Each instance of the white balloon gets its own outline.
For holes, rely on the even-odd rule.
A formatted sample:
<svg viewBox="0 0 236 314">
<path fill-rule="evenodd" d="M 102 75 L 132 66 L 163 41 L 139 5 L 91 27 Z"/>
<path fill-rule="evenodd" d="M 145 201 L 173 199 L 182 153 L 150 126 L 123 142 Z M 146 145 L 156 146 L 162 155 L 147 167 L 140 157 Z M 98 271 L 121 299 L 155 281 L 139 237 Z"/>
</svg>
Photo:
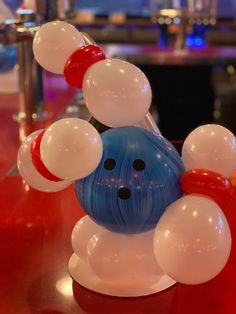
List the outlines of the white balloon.
<svg viewBox="0 0 236 314">
<path fill-rule="evenodd" d="M 164 290 L 173 285 L 175 281 L 165 274 L 157 263 L 154 254 L 153 245 L 154 229 L 147 232 L 132 235 L 115 233 L 108 230 L 104 227 L 97 225 L 90 217 L 86 216 L 79 220 L 75 226 L 72 233 L 72 245 L 75 252 L 71 257 L 68 265 L 70 274 L 74 280 L 84 287 L 99 293 L 115 296 L 124 297 L 128 297 L 143 296 Z"/>
<path fill-rule="evenodd" d="M 68 187 L 71 183 L 71 181 L 66 180 L 58 182 L 51 181 L 44 178 L 35 168 L 32 162 L 31 153 L 30 151 L 32 142 L 43 130 L 38 130 L 27 137 L 22 143 L 19 149 L 17 159 L 17 163 L 18 169 L 22 177 L 26 182 L 28 184 L 33 188 L 40 191 L 47 192 L 55 192 L 60 191 Z"/>
<path fill-rule="evenodd" d="M 154 230 L 143 233 L 129 235 L 110 232 L 104 228 L 101 232 L 97 233 L 92 237 L 87 246 L 88 258 L 88 262 L 98 277 L 106 281 L 115 282 L 131 283 L 135 282 L 137 283 L 144 282 L 153 278 L 154 283 L 157 279 L 155 275 L 163 273 L 154 256 L 153 243 Z"/>
<path fill-rule="evenodd" d="M 66 118 L 57 121 L 46 130 L 42 138 L 40 146 L 41 158 L 46 167 L 51 173 L 60 178 L 73 180 L 76 179 L 80 179 L 87 176 L 95 170 L 101 160 L 103 151 L 103 146 L 101 138 L 96 129 L 88 122 L 84 120 L 76 118 Z"/>
<path fill-rule="evenodd" d="M 86 103 L 90 112 L 97 120 L 106 125 L 112 127 L 134 125 L 143 119 L 148 111 L 151 104 L 152 94 L 150 85 L 148 80 L 142 71 L 132 64 L 121 60 L 103 60 L 91 65 L 85 74 L 83 81 L 83 92 Z"/>
<path fill-rule="evenodd" d="M 53 73 L 59 74 L 63 74 L 65 64 L 68 59 L 73 52 L 85 44 L 83 37 L 79 31 L 73 26 L 69 24 L 62 21 L 53 21 L 42 25 L 35 35 L 33 42 L 33 49 L 34 55 L 39 64 L 44 68 L 49 71 Z"/>
<path fill-rule="evenodd" d="M 214 124 L 208 124 L 197 128 L 190 133 L 186 139 L 183 145 L 182 152 L 182 157 L 184 165 L 186 170 L 197 168 L 206 169 L 214 171 L 224 175 L 224 176 L 229 177 L 236 168 L 236 140 L 234 134 L 224 127 Z"/>
<path fill-rule="evenodd" d="M 207 281 L 215 277 L 224 267 L 229 257 L 231 246 L 231 236 L 228 223 L 223 213 L 218 205 L 212 200 L 208 198 L 195 195 L 187 195 L 172 203 L 166 210 L 159 221 L 156 228 L 154 239 L 154 248 L 156 259 L 160 266 L 170 277 L 179 282 L 187 284 L 199 284 Z"/>
<path fill-rule="evenodd" d="M 81 219 L 77 222 L 73 229 L 71 236 L 71 241 L 73 249 L 76 254 L 81 257 L 85 257 L 87 254 L 87 247 L 88 243 L 95 233 L 99 232 L 104 229 L 103 227 L 95 223 L 90 217 L 86 215 Z"/>
</svg>

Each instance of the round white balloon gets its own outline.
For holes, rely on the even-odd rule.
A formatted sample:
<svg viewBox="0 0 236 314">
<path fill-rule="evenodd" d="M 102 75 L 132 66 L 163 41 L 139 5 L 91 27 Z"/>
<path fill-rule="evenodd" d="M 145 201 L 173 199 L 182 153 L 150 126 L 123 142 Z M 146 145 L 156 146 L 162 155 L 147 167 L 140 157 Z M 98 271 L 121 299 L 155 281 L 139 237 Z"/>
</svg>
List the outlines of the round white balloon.
<svg viewBox="0 0 236 314">
<path fill-rule="evenodd" d="M 58 182 L 51 181 L 44 178 L 35 168 L 32 162 L 31 154 L 30 149 L 31 151 L 31 145 L 33 141 L 43 130 L 38 130 L 27 137 L 22 143 L 19 149 L 17 159 L 17 164 L 20 174 L 27 184 L 33 188 L 40 191 L 47 192 L 55 192 L 63 190 L 71 184 L 71 181 L 65 180 Z"/>
<path fill-rule="evenodd" d="M 154 250 L 157 261 L 163 270 L 172 278 L 180 283 L 189 284 L 199 284 L 208 281 L 217 275 L 224 267 L 228 259 L 231 248 L 231 236 L 228 223 L 223 213 L 218 205 L 212 200 L 205 197 L 194 195 L 188 195 L 179 199 L 168 207 L 162 216 L 157 225 L 154 238 Z"/>
<path fill-rule="evenodd" d="M 103 151 L 103 146 L 101 138 L 96 129 L 88 122 L 84 120 L 76 118 L 66 118 L 57 121 L 46 130 L 42 138 L 40 146 L 41 158 L 47 169 L 56 176 L 63 179 L 80 179 L 87 176 L 95 170 L 101 160 Z"/>
<path fill-rule="evenodd" d="M 186 139 L 183 145 L 182 152 L 182 159 L 186 170 L 197 168 L 206 169 L 214 171 L 224 175 L 224 176 L 229 177 L 236 168 L 236 140 L 234 134 L 224 127 L 214 124 L 208 124 L 197 128 L 190 133 Z"/>
<path fill-rule="evenodd" d="M 33 43 L 33 49 L 34 55 L 39 64 L 45 69 L 53 73 L 58 74 L 63 74 L 65 64 L 68 59 L 73 52 L 85 44 L 83 37 L 79 31 L 73 26 L 69 24 L 62 21 L 54 21 L 43 24 L 37 32 L 34 38 Z"/>
<path fill-rule="evenodd" d="M 87 247 L 88 243 L 93 236 L 95 234 L 99 232 L 105 228 L 95 223 L 90 217 L 86 215 L 81 219 L 77 222 L 73 229 L 71 237 L 71 241 L 73 249 L 76 254 L 81 257 L 85 257 L 87 254 Z"/>
<path fill-rule="evenodd" d="M 155 275 L 163 273 L 155 258 L 152 244 L 153 242 L 154 231 L 153 230 L 143 233 L 130 235 L 111 232 L 104 228 L 104 230 L 95 234 L 89 242 L 87 247 L 88 261 L 90 265 L 98 277 L 109 282 L 137 283 L 144 282 L 153 278 L 154 283 L 157 279 Z"/>
<path fill-rule="evenodd" d="M 102 60 L 92 65 L 85 74 L 83 82 L 83 92 L 88 109 L 93 116 L 99 121 L 104 124 L 111 127 L 117 127 L 121 126 L 134 125 L 143 119 L 148 111 L 151 104 L 152 94 L 150 85 L 148 80 L 142 71 L 132 64 L 121 60 L 113 59 L 115 60 Z"/>
</svg>

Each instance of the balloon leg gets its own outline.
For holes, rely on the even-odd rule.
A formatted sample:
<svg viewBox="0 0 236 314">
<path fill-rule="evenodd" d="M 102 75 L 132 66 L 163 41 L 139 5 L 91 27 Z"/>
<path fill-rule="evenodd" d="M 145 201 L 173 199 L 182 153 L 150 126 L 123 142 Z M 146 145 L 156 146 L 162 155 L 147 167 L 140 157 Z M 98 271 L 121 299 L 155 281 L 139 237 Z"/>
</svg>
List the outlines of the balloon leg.
<svg viewBox="0 0 236 314">
<path fill-rule="evenodd" d="M 165 274 L 157 263 L 153 251 L 153 243 L 154 229 L 150 231 L 133 235 L 115 233 L 99 226 L 86 215 L 82 220 L 77 223 L 72 233 L 72 244 L 75 252 L 71 257 L 68 265 L 70 274 L 74 280 L 83 286 L 93 291 L 111 296 L 124 297 L 133 297 L 149 295 L 166 289 L 175 284 L 175 281 Z"/>
</svg>

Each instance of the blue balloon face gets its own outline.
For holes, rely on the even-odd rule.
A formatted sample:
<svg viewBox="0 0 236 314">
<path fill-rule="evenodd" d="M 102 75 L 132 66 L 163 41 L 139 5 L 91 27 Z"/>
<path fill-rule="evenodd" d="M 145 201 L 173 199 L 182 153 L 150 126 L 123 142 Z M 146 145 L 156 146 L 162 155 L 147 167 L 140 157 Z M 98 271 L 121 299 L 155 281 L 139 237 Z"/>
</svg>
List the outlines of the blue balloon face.
<svg viewBox="0 0 236 314">
<path fill-rule="evenodd" d="M 145 129 L 137 127 L 123 127 L 108 130 L 101 135 L 103 142 L 103 157 L 97 169 L 89 176 L 81 180 L 75 181 L 76 193 L 78 198 L 82 206 L 89 216 L 91 217 L 98 223 L 113 231 L 125 233 L 136 233 L 145 231 L 154 227 L 167 206 L 182 196 L 179 179 L 184 171 L 183 165 L 180 157 L 174 147 L 165 138 Z"/>
</svg>

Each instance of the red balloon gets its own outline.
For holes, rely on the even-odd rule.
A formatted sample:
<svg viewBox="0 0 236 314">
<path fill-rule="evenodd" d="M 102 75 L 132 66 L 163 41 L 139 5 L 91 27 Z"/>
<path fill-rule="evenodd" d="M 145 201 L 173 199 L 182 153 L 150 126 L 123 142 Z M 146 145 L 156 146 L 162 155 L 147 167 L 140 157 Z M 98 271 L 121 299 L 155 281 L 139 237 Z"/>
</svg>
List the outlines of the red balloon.
<svg viewBox="0 0 236 314">
<path fill-rule="evenodd" d="M 99 46 L 95 45 L 86 45 L 76 50 L 70 57 L 67 61 L 64 68 L 64 73 L 65 79 L 69 85 L 79 88 L 82 88 L 83 78 L 85 73 L 91 65 L 99 61 L 106 59 L 106 57 L 103 51 Z"/>
<path fill-rule="evenodd" d="M 51 181 L 55 181 L 56 182 L 62 181 L 63 179 L 57 177 L 52 174 L 45 166 L 42 161 L 40 151 L 40 146 L 41 140 L 43 135 L 46 130 L 43 130 L 34 140 L 31 145 L 31 156 L 33 164 L 37 171 L 45 178 Z"/>
<path fill-rule="evenodd" d="M 227 178 L 220 174 L 216 172 L 208 170 L 202 169 L 193 169 L 186 172 L 181 176 L 180 180 L 181 186 L 183 190 L 186 194 L 201 194 L 210 197 L 222 208 L 223 208 L 228 204 L 232 197 L 233 193 L 233 187 L 231 183 Z"/>
</svg>

